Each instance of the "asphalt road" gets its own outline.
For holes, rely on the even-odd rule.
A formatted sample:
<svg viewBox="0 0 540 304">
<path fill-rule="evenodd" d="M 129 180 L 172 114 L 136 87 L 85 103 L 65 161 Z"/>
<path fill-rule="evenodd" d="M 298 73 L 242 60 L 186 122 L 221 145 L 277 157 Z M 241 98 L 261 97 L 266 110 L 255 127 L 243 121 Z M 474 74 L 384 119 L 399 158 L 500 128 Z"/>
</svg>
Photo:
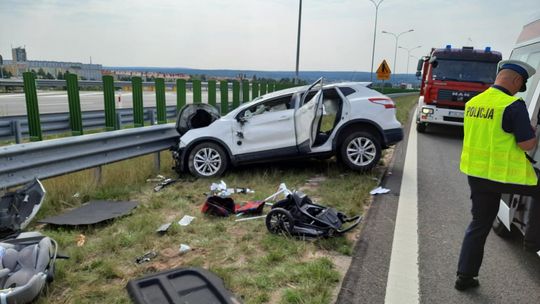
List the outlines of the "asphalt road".
<svg viewBox="0 0 540 304">
<path fill-rule="evenodd" d="M 69 112 L 67 91 L 40 91 L 38 94 L 38 101 L 40 113 L 48 113 Z M 26 105 L 25 96 L 22 92 L 15 94 L 0 94 L 0 116 L 19 115 L 26 114 Z M 97 91 L 80 91 L 81 111 L 99 110 L 103 110 L 104 106 L 103 92 Z M 132 108 L 132 92 L 115 91 L 116 108 Z M 143 91 L 143 102 L 145 107 L 156 106 L 155 92 L 147 91 Z M 166 105 L 176 105 L 176 93 L 171 91 L 166 91 Z M 191 103 L 193 99 L 193 93 L 189 91 L 186 94 L 187 102 Z M 207 93 L 202 91 L 202 98 L 203 102 L 207 102 Z M 216 100 L 220 101 L 220 93 L 217 92 Z M 232 100 L 231 92 L 228 100 Z"/>
<path fill-rule="evenodd" d="M 471 218 L 469 192 L 466 177 L 459 172 L 459 162 L 462 140 L 462 129 L 453 127 L 434 127 L 428 129 L 428 134 L 417 134 L 417 179 L 418 195 L 417 199 L 418 235 L 418 287 L 410 289 L 418 293 L 418 303 L 540 303 L 540 258 L 534 254 L 522 251 L 519 234 L 510 239 L 502 239 L 493 233 L 488 237 L 483 264 L 479 277 L 481 285 L 478 289 L 465 292 L 459 292 L 453 288 L 458 257 L 464 232 Z M 367 215 L 361 239 L 357 242 L 352 264 L 343 284 L 337 303 L 386 303 L 412 303 L 408 301 L 388 301 L 387 287 L 398 203 L 400 195 L 404 165 L 406 161 L 407 142 L 403 141 L 396 148 L 393 162 L 383 183 L 384 187 L 391 189 L 391 193 L 377 197 Z"/>
</svg>

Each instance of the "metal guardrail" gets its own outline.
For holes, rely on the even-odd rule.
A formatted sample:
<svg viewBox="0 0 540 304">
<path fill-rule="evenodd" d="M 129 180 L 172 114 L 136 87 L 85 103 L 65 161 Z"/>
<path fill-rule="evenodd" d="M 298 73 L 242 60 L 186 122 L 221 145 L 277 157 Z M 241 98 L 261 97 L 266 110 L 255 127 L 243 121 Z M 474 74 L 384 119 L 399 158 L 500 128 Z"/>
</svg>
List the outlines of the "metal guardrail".
<svg viewBox="0 0 540 304">
<path fill-rule="evenodd" d="M 17 143 L 21 143 L 23 138 L 29 138 L 28 119 L 26 115 L 15 115 L 13 116 L 6 116 L 0 117 L 0 140 L 4 140 L 8 141 L 13 140 Z M 51 135 L 71 132 L 69 112 L 62 113 L 40 114 L 41 128 L 44 135 Z M 82 112 L 82 123 L 84 130 L 89 130 L 105 128 L 105 114 L 103 110 L 96 110 L 94 111 L 86 111 Z M 123 109 L 117 109 L 116 116 L 119 123 L 119 128 L 126 124 L 133 124 L 134 120 L 132 107 Z M 144 121 L 151 125 L 155 124 L 156 112 L 156 107 L 144 107 Z M 174 119 L 176 116 L 176 106 L 166 106 L 166 119 Z"/>
<path fill-rule="evenodd" d="M 63 87 L 67 86 L 66 80 L 37 79 L 35 84 L 39 87 Z M 24 85 L 23 80 L 15 79 L 0 79 L 0 87 L 4 86 L 17 87 L 23 87 Z M 78 80 L 79 87 L 102 87 L 104 83 L 100 80 Z M 133 82 L 129 81 L 115 81 L 114 83 L 115 87 L 131 87 Z M 154 87 L 156 82 L 142 82 L 142 86 L 147 87 Z M 176 86 L 176 82 L 165 82 L 165 86 L 169 88 Z M 193 86 L 193 82 L 186 82 L 186 88 L 191 90 Z M 202 88 L 206 90 L 208 86 L 208 82 L 201 82 Z M 229 88 L 232 88 L 232 83 L 228 83 Z"/>
<path fill-rule="evenodd" d="M 16 186 L 30 181 L 36 178 L 43 179 L 81 170 L 99 166 L 114 162 L 165 150 L 174 145 L 179 136 L 173 124 L 160 125 L 115 131 L 36 142 L 5 146 L 0 147 L 0 188 Z"/>
</svg>

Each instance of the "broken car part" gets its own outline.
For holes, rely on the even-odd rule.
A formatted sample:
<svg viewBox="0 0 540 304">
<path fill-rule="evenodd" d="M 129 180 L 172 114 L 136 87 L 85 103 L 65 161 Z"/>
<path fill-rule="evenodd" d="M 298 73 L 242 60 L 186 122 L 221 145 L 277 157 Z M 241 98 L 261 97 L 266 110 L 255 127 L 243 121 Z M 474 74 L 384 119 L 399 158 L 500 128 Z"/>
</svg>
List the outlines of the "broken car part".
<svg viewBox="0 0 540 304">
<path fill-rule="evenodd" d="M 166 187 L 178 181 L 178 179 L 167 178 L 154 187 L 154 191 L 157 192 Z"/>
<path fill-rule="evenodd" d="M 39 180 L 36 179 L 13 192 L 5 193 L 0 199 L 0 237 L 4 237 L 18 232 L 26 227 L 41 208 L 46 192 L 43 186 Z"/>
<path fill-rule="evenodd" d="M 38 221 L 40 223 L 45 223 L 55 225 L 69 225 L 73 226 L 80 225 L 90 225 L 126 215 L 132 211 L 139 203 L 135 201 L 118 201 L 120 202 L 112 201 L 91 201 L 86 203 L 80 207 L 56 216 L 49 217 Z"/>
<path fill-rule="evenodd" d="M 129 281 L 126 288 L 131 298 L 135 304 L 179 303 L 216 304 L 241 304 L 224 286 L 223 281 L 213 273 L 207 270 L 200 268 L 179 268 L 151 274 L 137 279 Z"/>
<path fill-rule="evenodd" d="M 158 256 L 156 251 L 149 251 L 143 255 L 136 258 L 135 261 L 137 264 L 141 264 L 147 262 L 148 262 L 152 259 Z"/>
</svg>

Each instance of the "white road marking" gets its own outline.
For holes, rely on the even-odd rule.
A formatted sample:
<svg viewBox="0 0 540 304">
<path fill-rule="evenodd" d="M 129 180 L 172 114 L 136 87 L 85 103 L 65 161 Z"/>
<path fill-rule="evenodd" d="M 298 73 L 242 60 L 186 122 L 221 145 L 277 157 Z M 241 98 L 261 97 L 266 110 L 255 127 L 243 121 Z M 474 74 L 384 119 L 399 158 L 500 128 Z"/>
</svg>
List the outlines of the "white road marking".
<svg viewBox="0 0 540 304">
<path fill-rule="evenodd" d="M 408 141 L 397 212 L 387 283 L 385 301 L 386 304 L 419 304 L 419 281 L 418 258 L 418 202 L 417 179 L 417 134 L 415 128 L 415 123 L 413 119 L 410 128 L 409 137 Z"/>
</svg>

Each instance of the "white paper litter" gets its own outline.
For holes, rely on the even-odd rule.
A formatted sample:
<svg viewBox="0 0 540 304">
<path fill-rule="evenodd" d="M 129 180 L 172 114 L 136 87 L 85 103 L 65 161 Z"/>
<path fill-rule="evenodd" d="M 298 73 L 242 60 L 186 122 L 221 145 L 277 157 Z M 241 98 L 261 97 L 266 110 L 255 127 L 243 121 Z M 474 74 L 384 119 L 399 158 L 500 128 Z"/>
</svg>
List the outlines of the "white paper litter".
<svg viewBox="0 0 540 304">
<path fill-rule="evenodd" d="M 188 226 L 195 218 L 195 217 L 187 215 L 186 215 L 177 223 L 181 226 Z"/>
<path fill-rule="evenodd" d="M 155 231 L 158 232 L 166 232 L 168 230 L 172 223 L 167 223 L 162 225 Z"/>
<path fill-rule="evenodd" d="M 255 191 L 251 189 L 247 188 L 227 188 L 227 187 L 226 183 L 222 180 L 221 179 L 220 183 L 212 183 L 210 187 L 210 189 L 213 195 L 215 195 L 219 196 L 223 198 L 230 197 L 232 194 L 237 193 L 250 194 L 255 193 Z"/>
<path fill-rule="evenodd" d="M 373 195 L 381 194 L 385 194 L 391 191 L 389 190 L 391 189 L 384 188 L 380 186 L 370 191 L 370 194 Z"/>
</svg>

